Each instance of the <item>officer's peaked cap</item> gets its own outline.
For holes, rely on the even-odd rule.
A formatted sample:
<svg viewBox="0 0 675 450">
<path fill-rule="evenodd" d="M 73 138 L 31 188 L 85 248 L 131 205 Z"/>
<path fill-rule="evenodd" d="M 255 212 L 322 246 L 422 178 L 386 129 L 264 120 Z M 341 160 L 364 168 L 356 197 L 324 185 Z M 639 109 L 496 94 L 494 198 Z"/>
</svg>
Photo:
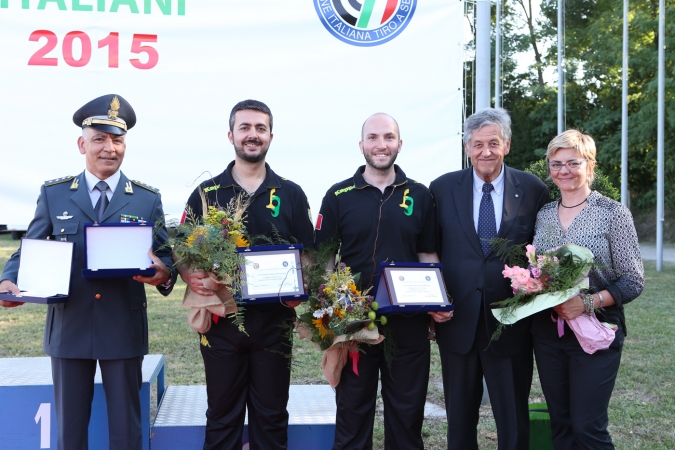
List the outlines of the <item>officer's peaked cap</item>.
<svg viewBox="0 0 675 450">
<path fill-rule="evenodd" d="M 123 135 L 136 124 L 136 116 L 134 111 L 130 104 L 121 96 L 116 94 L 109 94 L 97 98 L 88 102 L 73 114 L 73 122 L 80 128 L 89 127 L 108 133 L 118 135 Z"/>
</svg>

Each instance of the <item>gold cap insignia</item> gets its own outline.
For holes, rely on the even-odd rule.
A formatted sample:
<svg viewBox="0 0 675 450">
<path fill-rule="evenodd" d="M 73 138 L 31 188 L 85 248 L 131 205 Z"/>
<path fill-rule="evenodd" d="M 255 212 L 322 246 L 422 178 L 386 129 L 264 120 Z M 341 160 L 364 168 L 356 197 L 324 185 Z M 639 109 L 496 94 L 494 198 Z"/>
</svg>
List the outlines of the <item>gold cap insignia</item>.
<svg viewBox="0 0 675 450">
<path fill-rule="evenodd" d="M 120 103 L 118 98 L 116 95 L 112 100 L 110 104 L 110 108 L 111 108 L 108 112 L 108 117 L 112 120 L 117 120 L 118 116 L 118 112 L 120 107 Z"/>
</svg>

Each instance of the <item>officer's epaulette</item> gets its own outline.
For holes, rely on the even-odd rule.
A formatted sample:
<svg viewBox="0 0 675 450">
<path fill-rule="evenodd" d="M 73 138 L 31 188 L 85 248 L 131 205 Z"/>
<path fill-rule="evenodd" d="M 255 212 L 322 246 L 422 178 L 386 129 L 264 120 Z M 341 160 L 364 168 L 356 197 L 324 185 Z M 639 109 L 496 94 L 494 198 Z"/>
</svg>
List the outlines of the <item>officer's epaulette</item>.
<svg viewBox="0 0 675 450">
<path fill-rule="evenodd" d="M 46 187 L 55 185 L 70 181 L 75 177 L 73 176 L 68 176 L 64 177 L 45 181 L 44 184 Z"/>
<path fill-rule="evenodd" d="M 134 184 L 151 192 L 156 194 L 160 193 L 158 189 L 143 183 L 137 180 L 131 180 Z"/>
</svg>

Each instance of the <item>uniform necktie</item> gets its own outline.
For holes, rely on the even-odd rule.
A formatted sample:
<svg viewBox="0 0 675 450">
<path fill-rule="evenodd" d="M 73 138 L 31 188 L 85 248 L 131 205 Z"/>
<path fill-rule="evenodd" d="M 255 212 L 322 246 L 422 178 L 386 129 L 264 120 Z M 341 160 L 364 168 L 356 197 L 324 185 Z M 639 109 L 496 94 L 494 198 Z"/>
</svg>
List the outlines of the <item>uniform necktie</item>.
<svg viewBox="0 0 675 450">
<path fill-rule="evenodd" d="M 102 222 L 105 210 L 109 203 L 106 192 L 108 185 L 105 181 L 100 181 L 96 184 L 95 188 L 99 190 L 101 194 L 97 202 L 95 207 L 95 211 L 97 216 L 97 222 Z"/>
<path fill-rule="evenodd" d="M 482 190 L 483 192 L 479 210 L 478 227 L 478 235 L 484 255 L 487 256 L 491 250 L 491 246 L 490 241 L 497 236 L 495 212 L 492 198 L 490 193 L 494 188 L 491 183 L 484 183 Z"/>
</svg>

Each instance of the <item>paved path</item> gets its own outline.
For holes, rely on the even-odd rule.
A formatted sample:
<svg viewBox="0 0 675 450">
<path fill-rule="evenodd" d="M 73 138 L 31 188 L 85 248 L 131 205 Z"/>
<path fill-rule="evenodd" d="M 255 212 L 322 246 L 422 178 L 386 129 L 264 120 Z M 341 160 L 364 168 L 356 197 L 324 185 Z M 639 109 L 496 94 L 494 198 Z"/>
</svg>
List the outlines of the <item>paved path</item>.
<svg viewBox="0 0 675 450">
<path fill-rule="evenodd" d="M 656 245 L 645 245 L 641 244 L 640 247 L 642 258 L 645 260 L 656 261 Z M 675 248 L 663 248 L 663 262 L 675 262 Z"/>
</svg>

